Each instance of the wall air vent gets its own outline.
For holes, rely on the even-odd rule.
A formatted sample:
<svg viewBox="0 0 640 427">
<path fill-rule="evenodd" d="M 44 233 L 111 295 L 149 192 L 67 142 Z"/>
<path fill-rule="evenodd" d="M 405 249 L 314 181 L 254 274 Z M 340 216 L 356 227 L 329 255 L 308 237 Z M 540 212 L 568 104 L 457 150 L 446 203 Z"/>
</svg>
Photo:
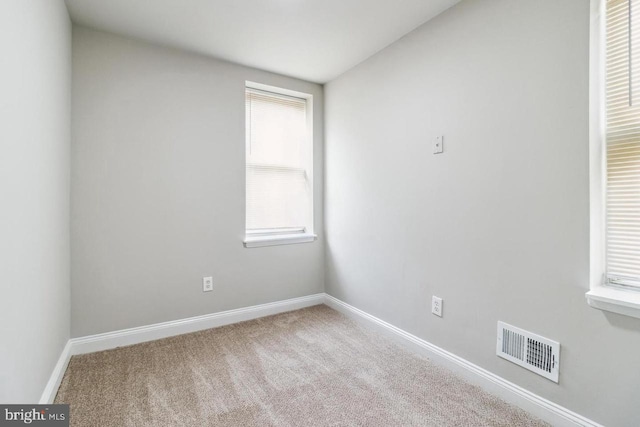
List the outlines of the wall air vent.
<svg viewBox="0 0 640 427">
<path fill-rule="evenodd" d="M 560 345 L 559 343 L 499 321 L 497 331 L 497 344 L 496 351 L 498 356 L 510 361 L 557 383 L 559 374 L 559 359 Z"/>
</svg>

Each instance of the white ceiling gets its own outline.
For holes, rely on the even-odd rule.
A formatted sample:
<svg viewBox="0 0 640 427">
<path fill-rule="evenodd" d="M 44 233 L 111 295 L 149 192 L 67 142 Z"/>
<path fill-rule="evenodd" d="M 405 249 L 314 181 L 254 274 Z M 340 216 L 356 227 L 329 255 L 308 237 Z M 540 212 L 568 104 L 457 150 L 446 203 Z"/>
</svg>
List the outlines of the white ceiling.
<svg viewBox="0 0 640 427">
<path fill-rule="evenodd" d="M 326 83 L 456 3 L 460 0 L 66 0 L 71 17 L 76 24 L 192 51 L 241 64 L 320 83 Z"/>
</svg>

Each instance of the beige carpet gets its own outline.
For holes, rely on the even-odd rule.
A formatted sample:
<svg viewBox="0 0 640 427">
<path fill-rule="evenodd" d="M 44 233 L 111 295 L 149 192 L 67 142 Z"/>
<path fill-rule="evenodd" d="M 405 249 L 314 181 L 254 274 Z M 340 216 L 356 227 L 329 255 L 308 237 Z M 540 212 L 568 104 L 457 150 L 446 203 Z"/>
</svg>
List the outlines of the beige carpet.
<svg viewBox="0 0 640 427">
<path fill-rule="evenodd" d="M 69 403 L 71 407 L 71 426 L 77 426 L 404 426 L 540 426 L 544 423 L 467 383 L 446 370 L 405 350 L 326 306 L 319 306 L 247 322 L 112 350 L 73 357 L 57 394 L 56 403 Z"/>
</svg>

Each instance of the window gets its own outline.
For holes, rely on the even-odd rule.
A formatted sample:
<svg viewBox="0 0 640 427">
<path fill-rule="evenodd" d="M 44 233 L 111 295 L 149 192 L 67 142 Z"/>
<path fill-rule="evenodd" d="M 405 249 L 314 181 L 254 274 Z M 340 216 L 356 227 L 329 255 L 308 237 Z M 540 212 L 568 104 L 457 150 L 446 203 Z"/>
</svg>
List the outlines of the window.
<svg viewBox="0 0 640 427">
<path fill-rule="evenodd" d="M 586 296 L 590 306 L 600 309 L 640 318 L 640 0 L 592 0 L 590 86 L 590 106 L 591 116 L 590 131 L 591 209 L 591 262 L 590 289 Z"/>
<path fill-rule="evenodd" d="M 309 242 L 315 239 L 313 232 L 313 146 L 312 133 L 312 96 L 261 85 L 248 83 L 245 91 L 246 109 L 246 229 L 245 246 L 250 247 Z"/>
<path fill-rule="evenodd" d="M 636 287 L 640 286 L 640 39 L 633 34 L 640 35 L 640 0 L 608 0 L 606 6 L 606 157 L 607 178 L 606 183 L 606 281 L 611 284 Z"/>
</svg>

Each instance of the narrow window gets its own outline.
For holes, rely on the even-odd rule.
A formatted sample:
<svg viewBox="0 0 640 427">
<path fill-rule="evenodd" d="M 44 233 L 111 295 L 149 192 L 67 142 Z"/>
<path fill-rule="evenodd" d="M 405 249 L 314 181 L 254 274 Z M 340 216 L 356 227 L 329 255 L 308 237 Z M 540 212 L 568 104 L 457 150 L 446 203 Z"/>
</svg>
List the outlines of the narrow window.
<svg viewBox="0 0 640 427">
<path fill-rule="evenodd" d="M 611 284 L 631 286 L 640 286 L 640 33 L 640 0 L 608 0 L 606 6 L 606 145 L 607 167 L 606 196 L 606 281 Z"/>
<path fill-rule="evenodd" d="M 257 242 L 279 241 L 281 243 L 299 243 L 313 240 L 313 217 L 313 177 L 312 173 L 313 157 L 313 148 L 310 112 L 312 99 L 309 95 L 297 94 L 275 88 L 258 88 L 247 86 L 245 91 L 246 109 L 246 246 L 264 246 L 250 244 Z"/>
</svg>

